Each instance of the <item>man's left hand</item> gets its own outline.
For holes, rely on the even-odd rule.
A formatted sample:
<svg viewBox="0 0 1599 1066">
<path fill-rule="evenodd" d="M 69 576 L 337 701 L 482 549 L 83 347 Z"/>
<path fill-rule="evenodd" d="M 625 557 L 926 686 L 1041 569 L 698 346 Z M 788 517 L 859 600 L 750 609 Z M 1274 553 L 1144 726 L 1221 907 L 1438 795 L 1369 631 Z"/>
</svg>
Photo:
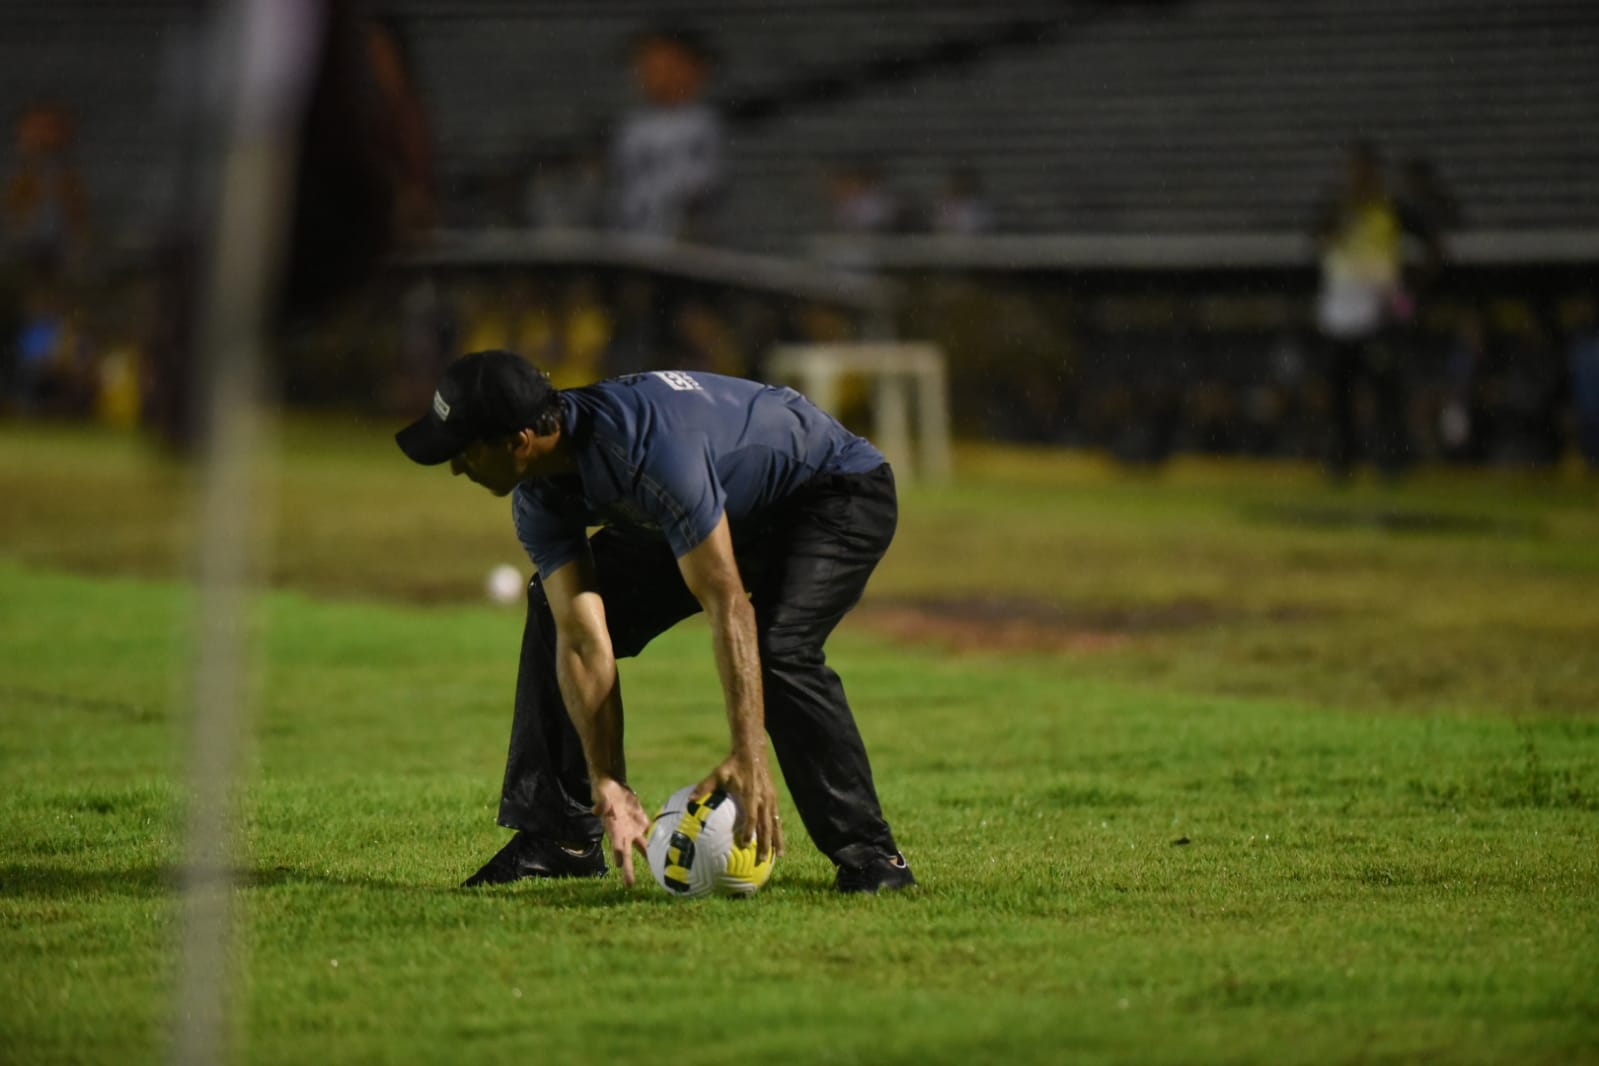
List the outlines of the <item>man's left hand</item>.
<svg viewBox="0 0 1599 1066">
<path fill-rule="evenodd" d="M 783 844 L 776 791 L 764 751 L 751 755 L 733 754 L 715 769 L 696 789 L 696 795 L 705 795 L 721 788 L 733 797 L 737 805 L 738 815 L 735 825 L 735 842 L 742 847 L 748 845 L 752 838 L 757 842 L 757 861 L 765 861 L 772 853 L 783 854 Z"/>
<path fill-rule="evenodd" d="M 647 845 L 650 821 L 637 796 L 631 789 L 615 780 L 607 780 L 599 783 L 595 789 L 596 802 L 593 811 L 600 818 L 605 835 L 610 839 L 613 861 L 621 868 L 625 885 L 632 887 L 636 881 L 633 858 L 634 851 L 647 855 Z"/>
</svg>

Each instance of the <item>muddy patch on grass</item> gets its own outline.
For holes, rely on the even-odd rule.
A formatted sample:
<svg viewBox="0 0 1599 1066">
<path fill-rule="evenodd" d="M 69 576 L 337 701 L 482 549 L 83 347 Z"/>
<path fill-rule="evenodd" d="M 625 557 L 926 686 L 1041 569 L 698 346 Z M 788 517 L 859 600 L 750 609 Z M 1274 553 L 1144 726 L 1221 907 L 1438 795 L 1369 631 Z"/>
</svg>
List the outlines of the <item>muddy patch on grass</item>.
<svg viewBox="0 0 1599 1066">
<path fill-rule="evenodd" d="M 1282 606 L 1260 614 L 1199 600 L 1181 600 L 1163 604 L 1100 608 L 1073 608 L 1026 598 L 878 598 L 863 605 L 855 617 L 878 632 L 907 643 L 934 644 L 954 651 L 1049 652 L 1095 653 L 1116 651 L 1142 638 L 1194 630 L 1226 622 L 1253 621 L 1291 622 L 1306 619 L 1317 612 Z"/>
</svg>

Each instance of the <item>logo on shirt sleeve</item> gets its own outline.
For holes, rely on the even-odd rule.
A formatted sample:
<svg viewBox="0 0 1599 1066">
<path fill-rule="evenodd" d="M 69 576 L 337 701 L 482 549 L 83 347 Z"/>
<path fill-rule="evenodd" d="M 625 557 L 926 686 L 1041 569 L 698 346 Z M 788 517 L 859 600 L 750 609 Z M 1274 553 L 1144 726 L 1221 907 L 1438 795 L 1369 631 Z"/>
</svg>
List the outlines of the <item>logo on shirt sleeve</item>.
<svg viewBox="0 0 1599 1066">
<path fill-rule="evenodd" d="M 675 391 L 703 391 L 702 386 L 692 377 L 688 374 L 680 371 L 656 371 L 651 373 Z"/>
</svg>

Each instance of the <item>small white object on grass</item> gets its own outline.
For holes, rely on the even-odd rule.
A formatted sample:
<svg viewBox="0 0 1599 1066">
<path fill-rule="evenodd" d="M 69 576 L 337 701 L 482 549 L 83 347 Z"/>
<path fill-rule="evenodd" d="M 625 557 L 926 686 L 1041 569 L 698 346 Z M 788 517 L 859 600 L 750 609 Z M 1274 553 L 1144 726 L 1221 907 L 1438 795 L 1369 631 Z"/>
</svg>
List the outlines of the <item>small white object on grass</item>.
<svg viewBox="0 0 1599 1066">
<path fill-rule="evenodd" d="M 516 603 L 522 596 L 526 587 L 526 581 L 522 573 L 514 566 L 507 564 L 502 564 L 492 568 L 485 581 L 485 590 L 489 599 L 498 604 L 507 605 Z"/>
</svg>

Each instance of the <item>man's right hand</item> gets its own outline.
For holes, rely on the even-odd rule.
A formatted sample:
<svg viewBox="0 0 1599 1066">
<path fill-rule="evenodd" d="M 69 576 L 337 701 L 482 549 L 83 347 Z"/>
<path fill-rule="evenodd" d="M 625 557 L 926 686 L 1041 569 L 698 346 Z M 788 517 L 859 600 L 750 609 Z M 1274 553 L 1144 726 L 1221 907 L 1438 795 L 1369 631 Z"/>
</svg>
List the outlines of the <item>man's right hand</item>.
<svg viewBox="0 0 1599 1066">
<path fill-rule="evenodd" d="M 699 784 L 695 794 L 703 797 L 721 788 L 731 794 L 739 807 L 735 829 L 735 843 L 741 847 L 748 846 L 753 838 L 757 846 L 757 861 L 764 862 L 775 853 L 783 854 L 783 842 L 776 792 L 764 751 L 749 755 L 732 754 Z"/>
<path fill-rule="evenodd" d="M 621 868 L 624 882 L 629 888 L 635 884 L 633 853 L 635 849 L 641 854 L 647 854 L 647 848 L 650 820 L 636 794 L 624 784 L 612 778 L 596 783 L 594 790 L 596 801 L 593 811 L 600 818 L 605 835 L 609 838 L 613 862 Z"/>
</svg>

